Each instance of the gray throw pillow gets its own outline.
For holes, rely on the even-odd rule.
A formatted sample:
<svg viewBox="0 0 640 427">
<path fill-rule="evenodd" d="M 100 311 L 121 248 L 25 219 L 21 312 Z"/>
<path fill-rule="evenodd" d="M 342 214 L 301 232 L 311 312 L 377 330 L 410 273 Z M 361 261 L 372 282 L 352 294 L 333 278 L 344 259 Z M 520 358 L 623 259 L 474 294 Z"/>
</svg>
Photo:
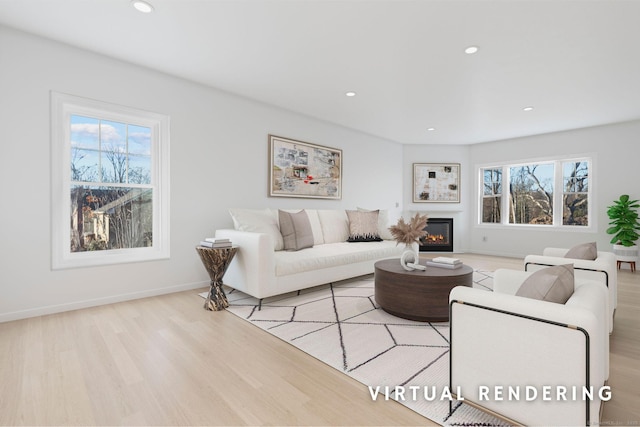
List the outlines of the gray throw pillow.
<svg viewBox="0 0 640 427">
<path fill-rule="evenodd" d="M 577 245 L 573 247 L 565 254 L 565 258 L 579 259 L 590 260 L 595 260 L 597 257 L 597 247 L 596 242 L 590 242 Z"/>
<path fill-rule="evenodd" d="M 291 251 L 296 251 L 305 248 L 313 247 L 314 240 L 310 221 L 306 212 L 302 209 L 300 212 L 294 213 L 279 210 L 279 215 L 280 233 L 282 234 L 284 246 L 284 250 Z"/>
<path fill-rule="evenodd" d="M 349 233 L 348 242 L 362 242 L 381 241 L 383 240 L 378 233 L 378 219 L 379 211 L 358 211 L 348 210 L 346 211 L 349 221 Z"/>
<path fill-rule="evenodd" d="M 522 284 L 516 293 L 519 296 L 551 302 L 563 304 L 570 298 L 574 291 L 574 275 L 573 264 L 565 264 L 546 268 L 536 271 L 527 278 Z"/>
</svg>

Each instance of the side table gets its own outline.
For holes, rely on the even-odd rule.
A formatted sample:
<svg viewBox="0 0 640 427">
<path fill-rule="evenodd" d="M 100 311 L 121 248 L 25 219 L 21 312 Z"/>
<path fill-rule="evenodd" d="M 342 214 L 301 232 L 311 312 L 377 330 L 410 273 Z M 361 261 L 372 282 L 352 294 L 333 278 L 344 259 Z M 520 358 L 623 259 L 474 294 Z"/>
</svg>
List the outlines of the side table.
<svg viewBox="0 0 640 427">
<path fill-rule="evenodd" d="M 623 262 L 631 264 L 630 265 L 631 272 L 635 272 L 636 268 L 636 262 L 634 261 L 627 261 L 617 260 L 617 269 L 620 269 Z"/>
<path fill-rule="evenodd" d="M 210 285 L 210 290 L 204 304 L 205 310 L 216 311 L 223 310 L 229 306 L 227 297 L 222 287 L 223 283 L 222 279 L 229 265 L 237 252 L 238 247 L 220 248 L 195 247 L 201 259 L 203 264 L 209 275 L 211 280 Z"/>
</svg>

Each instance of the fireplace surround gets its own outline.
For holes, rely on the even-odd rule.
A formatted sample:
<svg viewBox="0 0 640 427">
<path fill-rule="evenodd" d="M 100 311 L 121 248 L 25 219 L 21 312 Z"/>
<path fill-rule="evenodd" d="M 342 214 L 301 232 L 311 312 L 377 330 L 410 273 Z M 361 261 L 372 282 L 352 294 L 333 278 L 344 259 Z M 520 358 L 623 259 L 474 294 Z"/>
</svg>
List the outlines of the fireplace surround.
<svg viewBox="0 0 640 427">
<path fill-rule="evenodd" d="M 420 239 L 419 250 L 422 252 L 453 252 L 453 218 L 429 218 L 427 225 L 424 229 L 428 234 L 424 237 Z"/>
</svg>

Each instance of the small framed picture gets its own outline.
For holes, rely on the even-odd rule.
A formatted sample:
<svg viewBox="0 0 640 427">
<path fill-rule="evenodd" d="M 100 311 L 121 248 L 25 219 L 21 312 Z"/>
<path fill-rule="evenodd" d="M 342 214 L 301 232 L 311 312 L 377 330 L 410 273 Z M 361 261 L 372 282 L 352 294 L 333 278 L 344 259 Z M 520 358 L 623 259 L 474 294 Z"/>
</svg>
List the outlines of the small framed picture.
<svg viewBox="0 0 640 427">
<path fill-rule="evenodd" d="M 460 203 L 460 163 L 413 163 L 413 203 Z"/>
</svg>

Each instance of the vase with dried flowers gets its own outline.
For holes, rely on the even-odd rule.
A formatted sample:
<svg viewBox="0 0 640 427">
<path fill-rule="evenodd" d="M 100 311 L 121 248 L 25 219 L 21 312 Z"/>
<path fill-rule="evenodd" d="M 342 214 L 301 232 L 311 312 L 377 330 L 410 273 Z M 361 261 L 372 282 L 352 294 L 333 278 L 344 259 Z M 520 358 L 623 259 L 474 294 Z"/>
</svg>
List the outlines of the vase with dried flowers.
<svg viewBox="0 0 640 427">
<path fill-rule="evenodd" d="M 420 239 L 428 234 L 425 230 L 428 220 L 428 216 L 425 214 L 416 213 L 407 224 L 402 216 L 398 221 L 396 225 L 389 227 L 389 231 L 398 244 L 404 243 L 408 250 L 412 250 L 414 257 L 414 262 L 419 264 L 419 245 Z"/>
</svg>

